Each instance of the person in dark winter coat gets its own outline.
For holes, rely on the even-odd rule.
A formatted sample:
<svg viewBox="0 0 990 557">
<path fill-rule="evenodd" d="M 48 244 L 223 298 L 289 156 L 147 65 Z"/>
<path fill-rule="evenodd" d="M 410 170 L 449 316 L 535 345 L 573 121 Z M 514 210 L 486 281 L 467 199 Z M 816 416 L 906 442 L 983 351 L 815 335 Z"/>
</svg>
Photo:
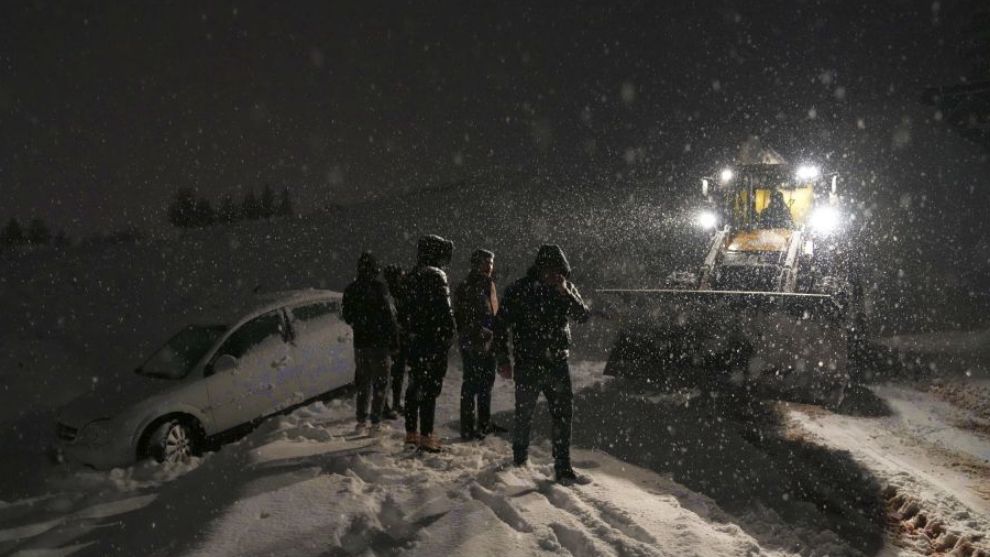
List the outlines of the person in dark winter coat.
<svg viewBox="0 0 990 557">
<path fill-rule="evenodd" d="M 455 331 L 455 325 L 446 273 L 443 269 L 450 261 L 454 243 L 435 235 L 420 237 L 418 245 L 417 266 L 408 274 L 404 283 L 406 321 L 409 343 L 409 384 L 406 391 L 405 420 L 407 445 L 417 445 L 422 451 L 437 452 L 442 448 L 439 439 L 433 432 L 437 398 L 441 392 L 443 380 L 446 373 L 448 353 Z"/>
<path fill-rule="evenodd" d="M 793 221 L 789 209 L 784 199 L 782 192 L 778 190 L 774 190 L 771 194 L 769 203 L 764 209 L 759 218 L 760 228 L 768 229 L 779 228 L 793 228 Z"/>
<path fill-rule="evenodd" d="M 573 397 L 568 359 L 571 340 L 569 321 L 586 322 L 591 313 L 576 288 L 568 279 L 571 268 L 561 248 L 555 245 L 540 246 L 535 262 L 526 275 L 508 286 L 497 313 L 495 346 L 501 375 L 515 379 L 515 418 L 513 434 L 513 460 L 518 467 L 527 464 L 532 419 L 539 396 L 542 392 L 547 400 L 552 420 L 552 439 L 556 480 L 562 484 L 585 483 L 586 479 L 574 473 L 570 460 L 570 447 Z M 509 355 L 508 342 L 511 334 L 514 364 Z"/>
<path fill-rule="evenodd" d="M 406 317 L 404 287 L 405 272 L 397 265 L 387 265 L 383 271 L 384 276 L 395 305 L 399 322 L 398 349 L 393 356 L 390 376 L 391 386 L 391 407 L 386 403 L 385 417 L 389 419 L 397 417 L 396 413 L 404 413 L 402 399 L 404 380 L 406 372 L 408 349 L 408 341 L 406 329 Z"/>
<path fill-rule="evenodd" d="M 460 404 L 460 433 L 463 440 L 480 439 L 492 432 L 491 413 L 491 396 L 496 373 L 496 362 L 494 350 L 494 322 L 498 309 L 498 299 L 493 275 L 494 267 L 494 254 L 490 251 L 478 249 L 471 255 L 471 269 L 467 277 L 457 288 L 454 295 L 454 311 L 457 324 L 463 367 L 463 375 Z M 477 403 L 477 420 L 475 414 L 475 404 Z"/>
<path fill-rule="evenodd" d="M 397 348 L 397 328 L 396 312 L 386 286 L 377 279 L 380 269 L 375 257 L 369 252 L 364 252 L 358 259 L 357 279 L 347 286 L 343 294 L 342 305 L 342 318 L 352 327 L 354 335 L 357 428 L 364 429 L 368 416 L 369 391 L 371 395 L 370 419 L 374 430 L 379 428 L 387 385 L 389 353 Z"/>
</svg>

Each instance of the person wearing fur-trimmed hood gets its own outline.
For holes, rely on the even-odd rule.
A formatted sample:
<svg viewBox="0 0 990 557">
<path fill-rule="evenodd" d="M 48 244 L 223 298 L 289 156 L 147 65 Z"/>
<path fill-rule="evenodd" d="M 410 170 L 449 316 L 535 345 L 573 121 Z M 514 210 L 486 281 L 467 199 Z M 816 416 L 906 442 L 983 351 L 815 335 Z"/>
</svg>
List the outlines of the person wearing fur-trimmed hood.
<svg viewBox="0 0 990 557">
<path fill-rule="evenodd" d="M 409 384 L 406 391 L 405 418 L 406 444 L 418 446 L 423 451 L 436 452 L 441 449 L 440 439 L 434 432 L 436 400 L 440 394 L 447 367 L 448 352 L 455 333 L 455 322 L 451 305 L 449 285 L 444 268 L 450 263 L 453 247 L 452 242 L 436 235 L 428 235 L 420 238 L 417 250 L 417 265 L 406 277 L 404 284 L 406 311 L 406 326 L 409 343 Z"/>
</svg>

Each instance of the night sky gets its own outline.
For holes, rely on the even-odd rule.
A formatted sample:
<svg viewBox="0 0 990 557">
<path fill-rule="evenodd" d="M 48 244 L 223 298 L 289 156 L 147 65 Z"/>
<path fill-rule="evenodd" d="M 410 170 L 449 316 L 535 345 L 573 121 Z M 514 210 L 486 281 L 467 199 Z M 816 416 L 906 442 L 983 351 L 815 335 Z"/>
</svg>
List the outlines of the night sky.
<svg viewBox="0 0 990 557">
<path fill-rule="evenodd" d="M 723 157 L 748 134 L 759 134 L 783 151 L 806 149 L 809 117 L 817 127 L 867 115 L 879 103 L 917 104 L 925 86 L 958 82 L 967 69 L 957 53 L 959 35 L 977 1 L 787 1 L 698 0 L 680 2 L 562 3 L 533 6 L 512 2 L 296 2 L 275 7 L 267 3 L 221 2 L 203 8 L 192 2 L 4 2 L 0 17 L 0 219 L 41 217 L 75 235 L 129 225 L 150 229 L 165 226 L 165 205 L 178 187 L 192 187 L 214 200 L 268 184 L 277 190 L 289 187 L 300 209 L 347 203 L 509 169 L 578 184 L 594 175 L 658 176 L 666 168 Z"/>
</svg>

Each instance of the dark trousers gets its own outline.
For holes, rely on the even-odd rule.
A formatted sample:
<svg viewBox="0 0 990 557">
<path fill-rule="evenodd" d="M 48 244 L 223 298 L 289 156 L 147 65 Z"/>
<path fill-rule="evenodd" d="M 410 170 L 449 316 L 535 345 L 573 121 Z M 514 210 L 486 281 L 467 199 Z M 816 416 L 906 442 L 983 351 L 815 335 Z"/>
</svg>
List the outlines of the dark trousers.
<svg viewBox="0 0 990 557">
<path fill-rule="evenodd" d="M 491 425 L 491 406 L 492 390 L 496 373 L 496 361 L 494 353 L 480 353 L 466 350 L 462 350 L 463 374 L 460 403 L 460 427 L 462 436 L 470 436 L 476 432 L 488 433 Z M 474 412 L 477 402 L 477 420 Z"/>
<path fill-rule="evenodd" d="M 404 379 L 406 371 L 407 359 L 407 349 L 404 342 L 393 360 L 391 368 L 391 408 L 396 409 L 402 405 L 402 398 Z"/>
<path fill-rule="evenodd" d="M 418 432 L 423 435 L 433 434 L 437 398 L 441 392 L 444 377 L 446 373 L 447 363 L 447 349 L 439 350 L 418 350 L 412 345 L 409 354 L 409 383 L 406 390 L 405 407 L 405 423 L 407 432 Z"/>
<path fill-rule="evenodd" d="M 530 364 L 524 363 L 517 364 L 515 390 L 515 417 L 513 433 L 513 447 L 514 459 L 518 464 L 527 460 L 533 415 L 541 392 L 547 400 L 552 422 L 552 446 L 556 471 L 570 469 L 570 449 L 573 409 L 573 398 L 569 366 L 566 360 L 561 362 Z"/>
<path fill-rule="evenodd" d="M 356 402 L 356 417 L 359 422 L 364 422 L 368 417 L 369 395 L 371 395 L 371 405 L 370 418 L 372 423 L 378 423 L 381 418 L 388 378 L 388 350 L 384 348 L 355 348 L 356 367 L 355 372 Z"/>
</svg>

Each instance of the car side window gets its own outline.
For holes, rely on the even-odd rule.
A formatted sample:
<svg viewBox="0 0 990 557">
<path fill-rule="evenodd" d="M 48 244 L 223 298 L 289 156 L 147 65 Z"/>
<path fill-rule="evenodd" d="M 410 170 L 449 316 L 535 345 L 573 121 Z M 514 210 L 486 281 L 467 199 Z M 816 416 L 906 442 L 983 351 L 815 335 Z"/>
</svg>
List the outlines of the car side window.
<svg viewBox="0 0 990 557">
<path fill-rule="evenodd" d="M 284 324 L 280 310 L 257 317 L 242 325 L 229 337 L 225 341 L 215 355 L 214 360 L 221 355 L 229 355 L 239 359 L 266 340 L 275 337 L 284 340 L 285 336 Z"/>
<path fill-rule="evenodd" d="M 291 309 L 294 320 L 299 321 L 312 321 L 328 315 L 336 311 L 336 302 L 320 302 L 322 303 L 311 304 Z"/>
</svg>

